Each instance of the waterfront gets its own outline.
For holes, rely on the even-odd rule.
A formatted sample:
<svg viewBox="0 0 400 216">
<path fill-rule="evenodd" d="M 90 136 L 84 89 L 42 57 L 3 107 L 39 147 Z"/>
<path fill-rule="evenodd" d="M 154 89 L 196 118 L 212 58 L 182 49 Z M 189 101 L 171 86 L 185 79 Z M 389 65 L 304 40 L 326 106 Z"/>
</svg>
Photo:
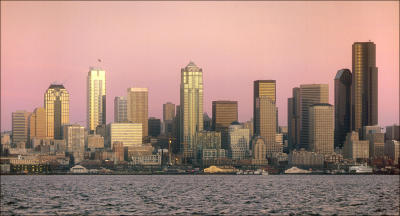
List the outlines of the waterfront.
<svg viewBox="0 0 400 216">
<path fill-rule="evenodd" d="M 114 175 L 70 175 L 34 176 L 1 176 L 1 215 L 10 214 L 38 214 L 42 215 L 57 214 L 99 214 L 103 215 L 130 214 L 226 214 L 232 215 L 241 214 L 317 214 L 364 214 L 373 215 L 386 214 L 391 215 L 399 213 L 399 176 L 369 175 L 305 175 L 245 176 L 223 175 L 126 175 L 122 176 Z"/>
</svg>

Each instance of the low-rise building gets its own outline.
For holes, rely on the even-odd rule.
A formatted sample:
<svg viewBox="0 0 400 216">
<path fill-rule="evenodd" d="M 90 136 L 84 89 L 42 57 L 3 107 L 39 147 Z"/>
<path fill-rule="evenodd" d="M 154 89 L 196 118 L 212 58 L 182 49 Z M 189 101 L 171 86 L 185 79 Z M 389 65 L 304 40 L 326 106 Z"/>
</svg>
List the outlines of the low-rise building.
<svg viewBox="0 0 400 216">
<path fill-rule="evenodd" d="M 351 159 L 355 161 L 360 160 L 367 160 L 369 157 L 369 140 L 359 140 L 359 135 L 358 133 L 353 131 L 353 132 L 347 134 L 345 143 L 344 144 L 343 155 L 344 153 L 344 158 L 349 159 Z"/>
<path fill-rule="evenodd" d="M 385 155 L 386 156 L 393 160 L 396 165 L 398 163 L 400 159 L 399 160 L 400 154 L 400 141 L 394 140 L 387 140 L 384 147 Z"/>
<path fill-rule="evenodd" d="M 290 166 L 294 166 L 302 168 L 322 168 L 324 164 L 324 155 L 319 153 L 307 151 L 303 149 L 299 149 L 301 150 L 295 150 L 291 151 L 288 157 L 288 163 Z"/>
<path fill-rule="evenodd" d="M 150 155 L 144 155 L 132 156 L 131 160 L 132 158 L 131 164 L 134 165 L 151 166 L 157 166 L 161 165 L 161 155 L 159 154 L 152 154 Z"/>
</svg>

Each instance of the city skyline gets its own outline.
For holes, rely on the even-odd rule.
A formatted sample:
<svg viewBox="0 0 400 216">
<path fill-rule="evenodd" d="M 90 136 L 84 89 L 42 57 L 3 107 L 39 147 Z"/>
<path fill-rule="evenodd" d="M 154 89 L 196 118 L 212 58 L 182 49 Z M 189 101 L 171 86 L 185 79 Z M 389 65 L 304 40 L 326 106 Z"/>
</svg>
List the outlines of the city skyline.
<svg viewBox="0 0 400 216">
<path fill-rule="evenodd" d="M 271 57 L 267 54 L 277 49 L 288 49 L 287 45 L 275 39 L 279 34 L 272 34 L 262 40 L 252 34 L 245 34 L 241 30 L 253 31 L 255 27 L 273 25 L 267 21 L 246 26 L 229 21 L 236 6 L 247 3 L 216 3 L 215 14 L 220 8 L 228 7 L 228 11 L 222 14 L 217 25 L 211 23 L 205 28 L 209 30 L 206 46 L 198 53 L 191 51 L 182 54 L 181 49 L 186 46 L 191 49 L 190 44 L 197 49 L 202 45 L 201 37 L 197 36 L 191 41 L 182 41 L 182 46 L 172 47 L 167 42 L 180 37 L 164 35 L 159 38 L 150 37 L 149 41 L 142 41 L 144 47 L 152 48 L 156 44 L 161 45 L 158 55 L 152 56 L 153 52 L 148 51 L 128 63 L 126 61 L 133 56 L 124 49 L 118 54 L 118 49 L 104 48 L 98 49 L 95 45 L 101 40 L 107 44 L 121 45 L 107 33 L 102 37 L 95 37 L 93 41 L 83 40 L 89 43 L 90 52 L 84 53 L 83 58 L 78 60 L 72 57 L 74 52 L 81 52 L 76 48 L 81 42 L 74 43 L 72 48 L 65 50 L 66 54 L 61 53 L 65 45 L 61 42 L 43 40 L 37 34 L 57 36 L 58 32 L 46 32 L 46 26 L 55 24 L 48 20 L 40 25 L 40 18 L 51 17 L 50 9 L 60 10 L 62 6 L 47 4 L 47 11 L 39 9 L 37 3 L 24 5 L 8 2 L 1 2 L 2 25 L 5 26 L 2 36 L 2 102 L 1 131 L 11 130 L 11 113 L 17 110 L 24 110 L 31 112 L 37 107 L 43 107 L 43 93 L 54 79 L 61 81 L 70 94 L 70 124 L 86 120 L 85 79 L 88 67 L 100 57 L 103 61 L 100 66 L 107 71 L 107 124 L 113 121 L 113 100 L 115 96 L 125 95 L 126 88 L 133 86 L 142 86 L 149 89 L 149 117 L 153 116 L 162 119 L 162 105 L 168 101 L 179 105 L 179 68 L 192 60 L 204 69 L 204 111 L 211 115 L 211 102 L 217 100 L 238 100 L 239 121 L 243 122 L 248 120 L 253 116 L 252 85 L 254 80 L 263 79 L 276 80 L 277 107 L 279 111 L 279 125 L 287 125 L 287 98 L 291 97 L 291 89 L 302 84 L 323 83 L 329 85 L 329 103 L 333 105 L 334 79 L 336 72 L 343 68 L 351 68 L 351 45 L 355 42 L 372 40 L 376 45 L 376 65 L 379 69 L 378 124 L 384 126 L 398 123 L 398 90 L 393 104 L 393 90 L 398 89 L 398 41 L 398 19 L 392 19 L 391 25 L 381 19 L 390 20 L 390 16 L 398 17 L 398 10 L 391 11 L 393 2 L 376 3 L 331 3 L 320 5 L 316 3 L 295 3 L 289 6 L 284 6 L 266 2 L 248 4 L 244 9 L 245 24 L 250 19 L 264 16 L 258 13 L 251 16 L 249 12 L 260 12 L 255 5 L 262 4 L 267 11 L 268 7 L 279 8 L 288 11 L 304 7 L 299 12 L 304 13 L 314 7 L 320 7 L 323 12 L 332 4 L 338 6 L 322 19 L 332 24 L 334 31 L 327 29 L 321 32 L 325 39 L 313 41 L 311 34 L 323 24 L 312 20 L 307 20 L 309 31 L 303 32 L 299 29 L 293 29 L 303 41 L 299 39 L 292 44 L 296 48 L 303 48 L 314 43 L 318 44 L 305 51 L 306 57 L 301 57 L 301 52 L 297 49 L 293 49 L 293 53 L 286 56 L 281 53 Z M 345 21 L 346 15 L 356 5 L 361 5 L 365 14 L 370 10 L 376 11 L 370 19 L 367 15 L 362 16 L 362 23 L 379 18 L 380 22 L 369 22 L 372 32 L 364 32 L 356 26 L 349 24 L 355 30 L 346 37 L 338 37 L 335 31 L 345 30 L 346 22 L 333 23 L 333 11 L 341 11 Z M 146 7 L 164 13 L 160 17 L 166 16 L 176 10 L 163 4 L 155 6 L 150 3 L 125 3 L 139 7 Z M 25 17 L 17 18 L 11 13 L 32 8 L 34 19 L 27 21 Z M 223 43 L 222 30 L 214 29 L 224 23 L 229 24 L 225 30 L 236 32 L 236 36 L 227 38 Z M 34 49 L 33 42 L 47 43 L 42 54 L 31 56 Z M 23 30 L 25 25 L 34 24 L 31 28 L 25 29 L 28 34 L 12 38 L 18 30 L 10 29 L 10 24 Z M 71 30 L 70 34 L 74 35 L 72 24 L 76 19 L 55 28 L 62 32 Z M 210 10 L 210 3 L 196 3 L 200 10 L 193 13 L 201 15 L 199 11 Z M 193 21 L 193 25 L 203 23 L 202 19 L 210 19 L 200 15 L 197 19 L 191 19 L 182 23 Z M 178 49 L 176 56 L 167 58 L 165 51 Z M 117 28 L 124 39 L 133 32 L 122 32 L 124 24 Z M 154 30 L 142 25 L 143 35 L 148 35 Z M 294 27 L 289 21 L 276 21 L 281 23 L 277 26 Z M 65 2 L 64 7 L 82 9 L 84 5 L 77 6 Z M 165 57 L 155 69 L 152 61 L 161 57 Z M 105 3 L 89 3 L 106 11 Z M 152 24 L 161 27 L 164 21 L 151 19 Z M 26 45 L 24 53 L 16 53 L 18 47 Z M 258 52 L 250 54 L 251 49 L 243 49 L 248 44 Z M 173 18 L 176 19 L 185 14 L 184 9 Z M 207 51 L 215 54 L 215 58 L 207 58 Z M 184 3 L 176 3 L 181 9 L 189 6 Z M 49 55 L 53 52 L 58 56 L 63 60 L 58 60 Z M 62 41 L 70 44 L 74 41 L 61 37 Z M 95 33 L 100 25 L 95 23 L 92 29 Z M 124 12 L 121 3 L 113 5 Z M 191 32 L 186 32 L 185 39 L 193 36 Z M 234 42 L 241 42 L 245 45 L 235 47 Z M 90 26 L 90 20 L 78 27 Z M 29 95 L 19 89 L 29 88 Z M 38 16 L 34 11 L 42 11 L 44 15 Z M 64 61 L 70 60 L 73 66 L 66 65 Z M 35 77 L 31 77 L 27 69 L 34 72 Z M 72 19 L 71 15 L 61 14 L 65 18 Z M 25 58 L 24 65 L 16 59 Z M 256 37 L 251 43 L 245 39 Z M 293 40 L 292 36 L 284 36 L 288 40 Z M 330 67 L 321 67 L 322 63 L 326 63 Z M 360 18 L 353 17 L 352 24 Z M 302 71 L 300 76 L 292 71 Z M 279 29 L 280 34 L 284 33 L 286 29 Z M 213 36 L 218 36 L 215 41 L 209 38 Z M 305 15 L 300 18 L 305 19 L 312 15 Z M 257 32 L 264 36 L 269 32 Z M 241 51 L 246 51 L 240 56 L 236 55 Z M 384 35 L 386 34 L 393 35 L 393 39 Z M 115 18 L 122 22 L 124 17 Z M 111 28 L 110 23 L 106 23 L 107 28 Z M 92 35 L 86 31 L 85 37 Z M 370 5 L 379 6 L 380 10 Z M 21 81 L 20 76 L 27 77 Z M 170 84 L 166 89 L 164 83 Z M 263 57 L 257 58 L 257 53 Z M 232 78 L 226 75 L 232 73 Z M 138 15 L 141 19 L 145 15 Z M 108 50 L 111 54 L 106 56 Z M 210 48 L 211 43 L 215 48 Z"/>
</svg>

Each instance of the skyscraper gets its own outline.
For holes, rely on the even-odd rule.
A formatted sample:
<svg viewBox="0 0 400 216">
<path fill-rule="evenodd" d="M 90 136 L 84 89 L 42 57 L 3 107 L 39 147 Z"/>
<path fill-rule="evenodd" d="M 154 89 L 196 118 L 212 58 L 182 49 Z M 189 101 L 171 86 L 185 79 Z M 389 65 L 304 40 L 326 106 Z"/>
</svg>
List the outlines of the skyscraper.
<svg viewBox="0 0 400 216">
<path fill-rule="evenodd" d="M 184 155 L 184 157 L 193 157 L 193 138 L 196 132 L 203 130 L 203 74 L 202 69 L 197 66 L 191 61 L 186 67 L 181 69 L 180 99 L 180 138 L 181 148 L 180 148 Z"/>
<path fill-rule="evenodd" d="M 161 123 L 160 119 L 152 117 L 151 116 L 148 120 L 148 130 L 149 136 L 156 137 L 160 135 L 161 129 Z"/>
<path fill-rule="evenodd" d="M 350 126 L 351 118 L 351 93 L 352 75 L 349 69 L 342 69 L 337 72 L 334 80 L 335 96 L 334 94 L 335 106 L 335 133 L 334 137 L 335 141 L 335 147 L 339 147 L 342 148 L 347 134 L 351 131 L 351 124 Z"/>
<path fill-rule="evenodd" d="M 363 126 L 372 125 L 376 125 L 378 122 L 378 70 L 376 66 L 376 45 L 372 42 L 355 42 L 352 47 L 352 73 L 353 71 L 351 92 L 352 96 L 352 105 L 351 120 L 352 130 L 358 132 L 360 137 L 362 136 L 362 130 Z"/>
<path fill-rule="evenodd" d="M 213 101 L 212 104 L 212 130 L 216 131 L 221 132 L 221 142 L 222 148 L 227 149 L 229 148 L 228 135 L 228 129 L 232 122 L 237 122 L 238 120 L 238 102 L 236 101 Z"/>
<path fill-rule="evenodd" d="M 315 152 L 320 153 L 325 155 L 328 154 L 332 154 L 334 151 L 334 109 L 332 105 L 328 104 L 315 104 L 310 106 L 309 111 L 309 134 L 310 134 L 309 138 L 310 146 L 309 150 Z"/>
<path fill-rule="evenodd" d="M 260 123 L 256 122 L 259 121 L 255 118 L 256 108 L 256 100 L 258 97 L 265 96 L 269 97 L 274 104 L 276 104 L 276 81 L 274 80 L 255 80 L 254 82 L 253 105 L 253 112 L 254 134 L 256 130 L 257 130 L 256 125 Z"/>
<path fill-rule="evenodd" d="M 329 101 L 328 84 L 305 84 L 300 86 L 300 98 L 301 116 L 300 121 L 301 119 L 300 138 L 300 148 L 309 149 L 309 107 L 315 104 L 320 103 L 328 103 Z"/>
<path fill-rule="evenodd" d="M 291 150 L 299 148 L 300 144 L 300 120 L 301 116 L 300 97 L 300 88 L 296 87 L 292 89 L 292 97 L 288 99 L 288 140 L 289 150 Z"/>
<path fill-rule="evenodd" d="M 117 123 L 127 122 L 128 121 L 127 114 L 127 99 L 124 97 L 117 96 L 114 100 L 114 122 Z"/>
<path fill-rule="evenodd" d="M 45 97 L 44 102 L 46 113 L 46 133 L 48 138 L 62 139 L 62 125 L 69 124 L 69 94 L 63 85 L 59 84 L 51 84 L 45 93 Z"/>
<path fill-rule="evenodd" d="M 40 107 L 38 108 L 36 108 L 29 118 L 29 135 L 30 139 L 35 138 L 43 139 L 46 138 L 46 112 L 44 108 Z"/>
<path fill-rule="evenodd" d="M 282 152 L 282 147 L 277 145 L 276 140 L 276 105 L 269 96 L 261 96 L 256 98 L 255 111 L 255 120 L 256 124 L 254 125 L 255 129 L 254 134 L 262 137 L 265 143 L 266 149 L 266 155 L 270 158 L 273 152 Z"/>
<path fill-rule="evenodd" d="M 105 71 L 102 69 L 90 68 L 87 78 L 87 128 L 91 133 L 95 131 L 97 126 L 102 124 L 106 124 L 106 84 Z"/>
<path fill-rule="evenodd" d="M 67 152 L 73 155 L 75 164 L 78 163 L 84 159 L 85 143 L 85 131 L 84 127 L 76 124 L 69 124 L 67 125 L 63 125 L 63 139 L 65 140 L 66 144 L 66 152 Z"/>
<path fill-rule="evenodd" d="M 147 137 L 148 135 L 148 89 L 146 88 L 128 88 L 127 108 L 128 116 L 127 114 L 128 120 L 129 122 L 136 123 L 141 123 L 143 127 L 142 128 L 142 134 L 143 138 Z"/>
<path fill-rule="evenodd" d="M 26 145 L 29 141 L 29 121 L 28 121 L 30 113 L 23 110 L 21 111 L 17 111 L 12 113 L 12 142 L 15 147 L 19 142 L 24 142 L 26 147 Z"/>
<path fill-rule="evenodd" d="M 173 120 L 173 119 L 175 116 L 175 104 L 174 104 L 170 102 L 165 103 L 167 104 L 163 104 L 163 119 L 164 123 L 166 121 Z"/>
</svg>

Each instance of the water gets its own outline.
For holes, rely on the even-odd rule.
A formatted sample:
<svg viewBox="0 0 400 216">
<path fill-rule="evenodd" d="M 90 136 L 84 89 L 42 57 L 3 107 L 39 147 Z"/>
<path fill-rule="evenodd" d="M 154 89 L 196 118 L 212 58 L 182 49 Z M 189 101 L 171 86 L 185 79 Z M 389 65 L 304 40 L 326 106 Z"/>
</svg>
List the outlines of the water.
<svg viewBox="0 0 400 216">
<path fill-rule="evenodd" d="M 395 215 L 399 214 L 399 176 L 378 176 L 374 175 L 362 176 L 340 175 L 336 176 L 326 175 L 297 175 L 293 176 L 283 175 L 269 176 L 199 175 L 153 175 L 145 176 L 89 175 L 85 176 L 77 175 L 65 176 L 1 176 L 1 215 L 8 214 L 38 214 L 42 215 L 57 214 L 94 214 L 99 215 L 136 214 L 210 214 L 247 215 L 274 214 L 278 215 L 299 214 L 360 214 L 377 215 L 384 214 Z"/>
</svg>

